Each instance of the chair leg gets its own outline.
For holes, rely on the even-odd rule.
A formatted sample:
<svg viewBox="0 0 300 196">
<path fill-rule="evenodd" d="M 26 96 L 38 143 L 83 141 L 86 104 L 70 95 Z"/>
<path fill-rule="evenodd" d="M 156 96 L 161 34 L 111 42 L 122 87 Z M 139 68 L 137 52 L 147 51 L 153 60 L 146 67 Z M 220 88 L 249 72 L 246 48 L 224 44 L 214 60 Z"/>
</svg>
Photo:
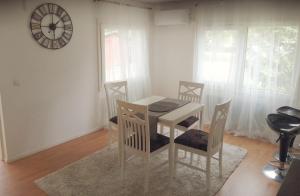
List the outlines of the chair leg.
<svg viewBox="0 0 300 196">
<path fill-rule="evenodd" d="M 190 151 L 191 156 L 190 154 L 190 163 L 192 166 L 193 160 L 193 155 L 195 155 L 191 152 Z"/>
<path fill-rule="evenodd" d="M 183 133 L 180 133 L 184 131 L 177 129 L 176 128 L 175 134 L 176 132 L 175 136 L 177 137 Z"/>
<path fill-rule="evenodd" d="M 202 131 L 203 129 L 203 112 L 204 111 L 200 112 L 200 115 L 199 118 L 200 116 L 199 121 L 199 127 Z"/>
<path fill-rule="evenodd" d="M 160 134 L 164 135 L 163 134 L 164 130 L 164 127 L 161 123 L 160 126 Z"/>
<path fill-rule="evenodd" d="M 108 144 L 109 150 L 111 148 L 112 140 L 113 132 L 111 124 L 109 122 L 109 126 L 108 130 L 109 128 L 108 133 L 108 138 L 109 136 L 108 140 Z"/>
<path fill-rule="evenodd" d="M 219 151 L 219 177 L 222 177 L 222 146 Z"/>
<path fill-rule="evenodd" d="M 199 155 L 197 155 L 197 161 L 199 165 L 200 160 L 201 160 Z"/>
<path fill-rule="evenodd" d="M 125 152 L 121 152 L 120 155 L 120 159 L 121 169 L 121 173 L 122 183 L 124 181 L 125 171 Z"/>
<path fill-rule="evenodd" d="M 187 155 L 187 151 L 185 149 L 184 152 L 184 157 L 182 158 L 186 159 Z M 178 137 L 179 133 L 178 135 L 178 130 L 176 130 L 177 132 L 177 136 L 175 137 Z"/>
<path fill-rule="evenodd" d="M 171 145 L 169 145 L 168 155 L 169 167 L 170 179 L 171 181 L 173 176 L 174 177 L 173 173 L 174 175 L 174 164 L 171 164 L 172 162 L 170 161 L 172 161 L 171 157 L 172 153 L 174 153 L 171 148 Z M 174 163 L 175 157 L 172 158 L 174 158 L 173 163 Z M 173 165 L 173 168 L 171 168 L 171 165 Z"/>
<path fill-rule="evenodd" d="M 118 142 L 117 140 L 118 148 L 118 155 L 119 161 L 121 164 L 122 158 L 122 152 L 123 154 L 122 150 L 123 151 L 122 147 L 123 149 L 122 144 L 121 134 L 118 130 Z"/>
<path fill-rule="evenodd" d="M 149 157 L 148 155 L 145 159 L 144 157 L 145 171 L 145 176 L 144 187 L 144 191 L 146 194 L 149 190 L 149 165 L 150 159 L 149 161 Z"/>
<path fill-rule="evenodd" d="M 211 190 L 210 189 L 210 174 L 211 170 L 210 172 L 211 162 L 211 158 L 208 154 L 207 158 L 206 167 L 206 177 L 207 191 Z"/>
<path fill-rule="evenodd" d="M 188 157 L 187 156 L 187 151 L 184 150 L 184 158 Z"/>
<path fill-rule="evenodd" d="M 175 145 L 175 150 L 174 154 L 175 152 L 174 156 L 175 154 L 174 159 L 174 167 L 173 176 L 175 177 L 177 172 L 177 168 L 178 156 L 178 149 Z"/>
</svg>

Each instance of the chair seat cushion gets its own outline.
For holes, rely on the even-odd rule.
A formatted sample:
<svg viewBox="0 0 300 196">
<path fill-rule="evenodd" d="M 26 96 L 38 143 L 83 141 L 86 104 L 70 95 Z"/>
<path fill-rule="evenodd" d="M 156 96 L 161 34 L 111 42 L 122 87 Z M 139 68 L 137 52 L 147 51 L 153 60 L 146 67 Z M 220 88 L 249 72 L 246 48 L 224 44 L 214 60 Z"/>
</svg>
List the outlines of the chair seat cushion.
<svg viewBox="0 0 300 196">
<path fill-rule="evenodd" d="M 119 117 L 116 116 L 112 117 L 109 121 L 114 123 L 117 124 L 118 124 L 118 118 Z"/>
<path fill-rule="evenodd" d="M 283 133 L 287 134 L 294 135 L 300 134 L 300 119 L 290 116 L 279 114 L 269 114 L 266 120 L 270 128 L 275 131 L 279 133 Z"/>
<path fill-rule="evenodd" d="M 200 130 L 194 129 L 193 129 L 186 131 L 186 132 L 179 136 L 174 140 L 175 143 L 183 145 L 189 147 L 202 150 L 205 151 L 207 151 L 208 141 L 208 133 L 205 132 Z"/>
<path fill-rule="evenodd" d="M 170 140 L 169 141 L 169 137 L 159 134 L 158 133 L 156 139 L 150 139 L 150 152 L 153 152 L 168 144 L 169 144 Z"/>
<path fill-rule="evenodd" d="M 177 124 L 177 125 L 187 128 L 189 127 L 199 120 L 200 119 L 194 116 L 191 116 L 186 119 Z"/>
<path fill-rule="evenodd" d="M 168 144 L 169 144 L 169 138 L 163 135 L 159 134 L 158 133 L 156 139 L 150 139 L 150 151 L 151 153 L 155 151 Z M 139 141 L 135 142 L 135 138 L 136 137 L 132 136 L 131 137 L 127 139 L 130 141 L 132 137 L 132 142 L 135 148 L 136 148 L 136 145 L 140 146 L 139 145 Z M 143 148 L 143 144 L 141 147 Z"/>
</svg>

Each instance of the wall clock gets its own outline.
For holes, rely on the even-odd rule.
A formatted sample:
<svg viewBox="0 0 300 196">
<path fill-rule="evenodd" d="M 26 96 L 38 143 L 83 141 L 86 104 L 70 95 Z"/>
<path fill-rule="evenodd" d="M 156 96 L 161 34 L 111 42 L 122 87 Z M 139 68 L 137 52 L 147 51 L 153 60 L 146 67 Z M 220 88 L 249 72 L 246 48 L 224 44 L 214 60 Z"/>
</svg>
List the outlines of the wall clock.
<svg viewBox="0 0 300 196">
<path fill-rule="evenodd" d="M 58 5 L 51 3 L 46 3 L 37 7 L 32 13 L 30 20 L 30 28 L 34 39 L 42 46 L 49 49 L 58 49 L 63 47 L 68 44 L 71 39 L 73 31 L 73 27 L 71 19 L 69 15 L 63 8 Z"/>
</svg>

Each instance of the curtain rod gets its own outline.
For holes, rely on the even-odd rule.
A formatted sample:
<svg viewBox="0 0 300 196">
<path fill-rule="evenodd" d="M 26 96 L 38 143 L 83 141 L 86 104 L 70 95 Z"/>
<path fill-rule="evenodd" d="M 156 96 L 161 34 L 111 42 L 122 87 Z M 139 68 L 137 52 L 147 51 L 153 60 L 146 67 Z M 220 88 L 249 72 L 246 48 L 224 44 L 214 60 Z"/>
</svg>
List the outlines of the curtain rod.
<svg viewBox="0 0 300 196">
<path fill-rule="evenodd" d="M 149 5 L 136 5 L 127 1 L 125 2 L 126 1 L 122 2 L 121 0 L 94 0 L 94 2 L 102 2 L 100 1 L 114 4 L 121 5 L 131 7 L 135 7 L 145 9 L 150 9 L 148 10 L 154 9 Z"/>
</svg>

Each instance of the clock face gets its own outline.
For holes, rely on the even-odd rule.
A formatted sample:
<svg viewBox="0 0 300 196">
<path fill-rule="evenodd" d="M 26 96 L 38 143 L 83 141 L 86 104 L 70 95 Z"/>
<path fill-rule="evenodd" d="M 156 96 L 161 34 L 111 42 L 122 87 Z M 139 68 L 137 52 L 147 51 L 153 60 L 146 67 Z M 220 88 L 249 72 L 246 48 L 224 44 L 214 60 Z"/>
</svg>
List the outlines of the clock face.
<svg viewBox="0 0 300 196">
<path fill-rule="evenodd" d="M 53 49 L 58 49 L 64 47 L 71 39 L 73 31 L 73 27 L 71 19 L 67 12 L 61 7 L 55 4 L 50 3 L 46 3 L 37 7 L 33 12 L 31 16 L 30 22 L 30 26 L 33 37 L 40 45 L 46 48 Z"/>
</svg>

